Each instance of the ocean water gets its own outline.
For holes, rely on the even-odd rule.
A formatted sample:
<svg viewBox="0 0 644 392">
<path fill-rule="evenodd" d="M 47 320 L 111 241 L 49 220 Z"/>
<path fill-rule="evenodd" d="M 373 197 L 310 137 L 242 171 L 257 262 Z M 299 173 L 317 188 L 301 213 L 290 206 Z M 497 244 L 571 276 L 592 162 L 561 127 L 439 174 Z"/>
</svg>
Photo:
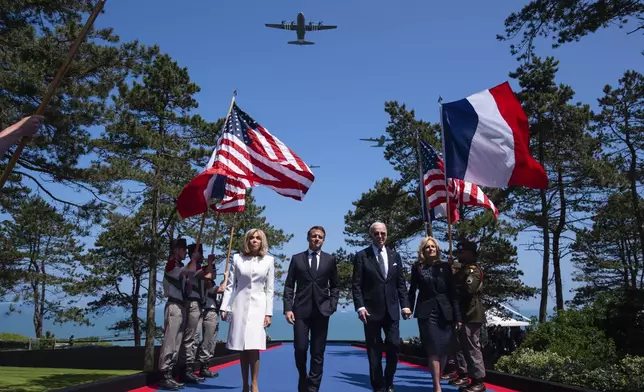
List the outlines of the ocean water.
<svg viewBox="0 0 644 392">
<path fill-rule="evenodd" d="M 114 337 L 115 333 L 107 328 L 115 322 L 127 316 L 123 311 L 116 310 L 111 312 L 107 312 L 97 318 L 92 319 L 93 326 L 79 326 L 71 324 L 55 325 L 49 320 L 45 320 L 43 331 L 51 331 L 59 340 L 65 340 L 72 335 L 77 339 L 90 336 L 98 336 L 104 338 Z M 344 309 L 340 308 L 336 313 L 331 316 L 328 335 L 328 340 L 364 340 L 364 334 L 363 323 L 358 319 L 357 314 L 353 309 L 353 305 L 349 305 Z M 8 304 L 0 304 L 0 332 L 8 332 L 35 337 L 31 309 L 24 307 L 22 313 L 14 313 L 7 315 Z M 293 327 L 287 323 L 282 313 L 282 309 L 275 307 L 272 324 L 267 330 L 268 335 L 274 340 L 293 340 Z M 400 334 L 403 339 L 418 335 L 418 328 L 416 319 L 400 320 Z M 218 339 L 226 340 L 228 332 L 228 323 L 221 321 Z M 163 316 L 164 304 L 156 308 L 156 320 L 158 326 L 163 325 Z M 124 346 L 132 346 L 134 341 L 113 343 Z M 527 317 L 532 316 L 532 312 L 521 311 Z M 131 331 L 121 332 L 121 336 L 130 335 Z"/>
</svg>

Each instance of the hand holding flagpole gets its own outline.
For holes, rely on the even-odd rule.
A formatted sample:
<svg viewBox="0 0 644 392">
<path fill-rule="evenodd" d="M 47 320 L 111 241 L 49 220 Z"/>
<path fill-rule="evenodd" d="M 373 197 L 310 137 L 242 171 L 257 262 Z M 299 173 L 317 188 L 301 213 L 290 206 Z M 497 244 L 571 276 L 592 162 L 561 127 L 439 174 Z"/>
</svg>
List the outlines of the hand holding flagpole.
<svg viewBox="0 0 644 392">
<path fill-rule="evenodd" d="M 99 0 L 96 5 L 92 13 L 73 44 L 67 56 L 47 90 L 42 100 L 34 115 L 43 115 L 46 107 L 49 103 L 62 79 L 68 70 L 76 54 L 81 43 L 85 38 L 90 28 L 93 24 L 98 15 L 102 10 L 106 0 Z M 0 189 L 2 189 L 27 143 L 31 140 L 31 137 L 23 137 L 20 142 L 19 146 L 15 150 L 0 179 Z"/>
</svg>

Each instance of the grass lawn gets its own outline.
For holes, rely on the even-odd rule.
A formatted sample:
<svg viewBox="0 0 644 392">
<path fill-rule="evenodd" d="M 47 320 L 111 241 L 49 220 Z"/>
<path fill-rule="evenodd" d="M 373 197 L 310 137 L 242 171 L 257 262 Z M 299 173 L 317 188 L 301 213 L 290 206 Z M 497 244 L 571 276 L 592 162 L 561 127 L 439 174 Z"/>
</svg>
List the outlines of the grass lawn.
<svg viewBox="0 0 644 392">
<path fill-rule="evenodd" d="M 67 387 L 90 382 L 107 379 L 113 377 L 138 373 L 137 371 L 129 370 L 102 370 L 80 369 L 39 368 L 17 367 L 8 367 L 0 366 L 0 392 L 38 392 Z"/>
</svg>

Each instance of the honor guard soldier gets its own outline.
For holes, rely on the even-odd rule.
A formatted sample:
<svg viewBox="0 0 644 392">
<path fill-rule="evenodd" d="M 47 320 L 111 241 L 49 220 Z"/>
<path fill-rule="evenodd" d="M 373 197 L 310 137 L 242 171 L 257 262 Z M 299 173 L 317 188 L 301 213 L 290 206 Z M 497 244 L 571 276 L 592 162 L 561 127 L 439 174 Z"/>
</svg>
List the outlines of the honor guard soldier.
<svg viewBox="0 0 644 392">
<path fill-rule="evenodd" d="M 181 353 L 181 362 L 185 363 L 185 371 L 182 375 L 182 381 L 189 383 L 195 383 L 204 381 L 204 377 L 196 375 L 194 366 L 200 334 L 199 330 L 202 311 L 202 302 L 205 297 L 204 279 L 211 279 L 212 275 L 212 262 L 215 257 L 211 255 L 208 259 L 208 267 L 204 270 L 201 265 L 203 258 L 203 247 L 201 243 L 197 250 L 197 244 L 192 244 L 187 248 L 191 259 L 186 269 L 189 271 L 185 284 L 185 296 L 186 320 L 183 338 L 183 343 Z"/>
<path fill-rule="evenodd" d="M 481 392 L 486 390 L 483 380 L 486 375 L 480 340 L 482 326 L 485 321 L 485 312 L 480 298 L 483 285 L 483 272 L 476 263 L 477 257 L 477 245 L 470 241 L 461 241 L 457 246 L 460 267 L 455 275 L 455 280 L 457 292 L 460 299 L 460 307 L 462 314 L 462 326 L 459 331 L 459 340 L 462 348 L 457 353 L 458 370 L 459 376 L 450 382 L 450 385 L 459 386 L 462 392 Z M 473 381 L 468 385 L 468 375 Z"/>
<path fill-rule="evenodd" d="M 182 341 L 185 322 L 185 312 L 183 287 L 187 271 L 184 269 L 183 262 L 187 255 L 187 244 L 185 239 L 181 238 L 173 241 L 171 245 L 171 251 L 172 255 L 166 265 L 164 273 L 163 284 L 164 296 L 168 299 L 164 311 L 164 335 L 161 348 L 158 367 L 162 375 L 162 379 L 158 385 L 158 389 L 169 390 L 178 390 L 184 386 L 184 384 L 176 381 L 172 375 L 174 366 L 177 362 L 178 356 Z"/>
<path fill-rule="evenodd" d="M 202 331 L 203 339 L 199 348 L 197 357 L 201 365 L 200 370 L 200 376 L 205 377 L 217 377 L 219 373 L 214 373 L 209 370 L 209 366 L 210 360 L 215 356 L 216 340 L 219 328 L 219 312 L 224 289 L 223 284 L 223 280 L 221 285 L 217 285 L 215 281 L 216 272 L 213 272 L 213 278 L 205 281 L 205 288 L 206 288 L 202 318 L 200 322 L 201 325 L 199 329 Z"/>
</svg>

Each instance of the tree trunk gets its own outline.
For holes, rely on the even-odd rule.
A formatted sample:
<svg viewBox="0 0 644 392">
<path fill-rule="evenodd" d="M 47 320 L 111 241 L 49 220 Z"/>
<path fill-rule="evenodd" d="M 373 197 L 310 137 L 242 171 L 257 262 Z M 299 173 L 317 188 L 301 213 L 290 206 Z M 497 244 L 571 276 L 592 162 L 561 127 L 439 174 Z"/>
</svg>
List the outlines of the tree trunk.
<svg viewBox="0 0 644 392">
<path fill-rule="evenodd" d="M 159 196 L 159 187 L 156 185 L 153 191 L 152 216 L 152 249 L 149 258 L 149 276 L 148 280 L 146 334 L 144 366 L 144 371 L 151 371 L 155 370 L 154 357 L 154 348 L 156 324 L 155 319 L 156 291 L 156 281 L 158 258 L 158 254 L 159 242 L 157 233 L 159 216 L 158 208 Z M 157 166 L 155 170 L 155 177 L 160 178 L 160 170 Z"/>
<path fill-rule="evenodd" d="M 132 309 L 131 316 L 132 324 L 134 335 L 134 343 L 135 347 L 141 347 L 141 326 L 140 319 L 138 313 L 139 307 L 140 289 L 141 275 L 134 275 L 134 292 L 132 298 Z"/>
<path fill-rule="evenodd" d="M 43 328 L 41 314 L 41 308 L 39 299 L 40 297 L 40 290 L 37 284 L 32 286 L 34 290 L 33 296 L 34 300 L 34 306 L 33 321 L 35 332 L 36 338 L 41 338 L 42 336 Z"/>
<path fill-rule="evenodd" d="M 563 180 L 563 170 L 560 166 L 557 170 L 559 198 L 560 207 L 559 220 L 557 225 L 554 231 L 552 240 L 553 242 L 553 267 L 555 279 L 556 301 L 556 310 L 564 310 L 563 290 L 562 281 L 560 261 L 561 261 L 560 239 L 565 227 L 567 208 Z"/>
<path fill-rule="evenodd" d="M 550 257 L 549 221 L 548 216 L 547 189 L 540 189 L 541 209 L 541 221 L 543 244 L 542 278 L 540 307 L 539 312 L 539 322 L 546 322 L 548 299 L 549 263 Z M 539 162 L 544 166 L 544 151 L 543 132 L 540 128 L 538 131 L 538 148 Z M 539 117 L 539 124 L 541 124 L 541 120 Z"/>
</svg>

